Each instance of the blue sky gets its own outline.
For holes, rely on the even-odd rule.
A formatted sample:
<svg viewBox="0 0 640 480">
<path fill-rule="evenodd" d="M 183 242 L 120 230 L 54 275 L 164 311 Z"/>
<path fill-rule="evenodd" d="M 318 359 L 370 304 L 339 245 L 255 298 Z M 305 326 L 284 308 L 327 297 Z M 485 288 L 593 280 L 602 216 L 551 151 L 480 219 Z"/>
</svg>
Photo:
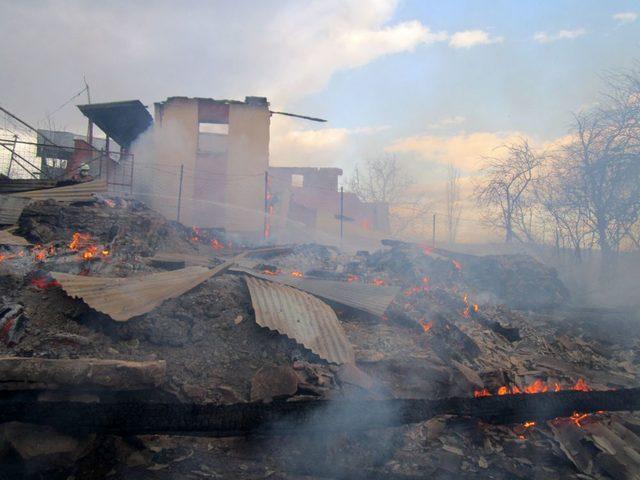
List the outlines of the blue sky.
<svg viewBox="0 0 640 480">
<path fill-rule="evenodd" d="M 388 24 L 417 20 L 434 31 L 482 30 L 501 38 L 502 42 L 453 50 L 446 42 L 417 46 L 414 50 L 381 57 L 362 67 L 336 72 L 325 88 L 294 103 L 291 108 L 326 116 L 334 127 L 390 126 L 380 134 L 383 142 L 367 140 L 360 150 L 366 155 L 375 154 L 367 147 L 384 148 L 382 144 L 404 136 L 419 135 L 429 130 L 430 125 L 458 117 L 458 121 L 435 130 L 432 134 L 445 136 L 461 132 L 519 132 L 543 141 L 550 141 L 565 134 L 574 112 L 595 102 L 602 85 L 601 75 L 606 71 L 631 68 L 638 57 L 640 34 L 638 21 L 621 22 L 612 16 L 623 12 L 634 13 L 640 9 L 637 2 L 570 1 L 561 2 L 505 1 L 406 1 L 399 4 Z M 552 40 L 552 36 L 563 30 L 577 33 L 577 37 Z M 534 36 L 544 31 L 550 37 L 547 42 L 535 41 Z"/>
</svg>

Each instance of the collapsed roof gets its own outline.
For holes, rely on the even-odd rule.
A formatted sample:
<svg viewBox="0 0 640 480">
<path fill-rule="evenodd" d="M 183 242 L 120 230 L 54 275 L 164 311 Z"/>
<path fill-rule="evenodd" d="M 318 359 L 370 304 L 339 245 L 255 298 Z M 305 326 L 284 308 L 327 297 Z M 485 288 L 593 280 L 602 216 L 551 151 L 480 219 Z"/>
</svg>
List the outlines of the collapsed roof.
<svg viewBox="0 0 640 480">
<path fill-rule="evenodd" d="M 105 134 L 116 142 L 123 148 L 128 149 L 133 141 L 153 124 L 153 120 L 146 108 L 139 99 L 138 100 L 124 101 L 94 104 L 79 105 L 78 107 L 85 116 L 102 130 Z"/>
</svg>

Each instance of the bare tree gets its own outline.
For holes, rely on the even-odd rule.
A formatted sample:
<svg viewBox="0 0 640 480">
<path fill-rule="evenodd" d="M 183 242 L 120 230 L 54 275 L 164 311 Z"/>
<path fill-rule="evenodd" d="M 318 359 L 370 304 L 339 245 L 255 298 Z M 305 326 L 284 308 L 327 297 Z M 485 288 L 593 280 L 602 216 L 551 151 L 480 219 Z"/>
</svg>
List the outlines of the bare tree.
<svg viewBox="0 0 640 480">
<path fill-rule="evenodd" d="M 414 183 L 410 176 L 401 167 L 394 156 L 386 155 L 365 161 L 363 170 L 356 164 L 353 175 L 348 182 L 348 188 L 363 201 L 368 202 L 385 204 L 389 206 L 389 213 L 391 234 L 398 235 L 407 230 L 407 228 L 423 221 L 432 206 L 426 201 L 424 195 L 410 192 Z"/>
<path fill-rule="evenodd" d="M 598 107 L 574 116 L 574 129 L 575 141 L 566 147 L 564 154 L 564 190 L 570 205 L 581 214 L 586 225 L 594 234 L 603 257 L 603 264 L 610 267 L 624 237 L 630 238 L 633 227 L 640 220 L 640 71 L 621 74 L 613 74 L 608 77 L 607 88 L 603 101 Z"/>
<path fill-rule="evenodd" d="M 460 189 L 460 170 L 451 163 L 449 163 L 447 169 L 446 202 L 446 208 L 448 236 L 448 240 L 450 244 L 455 243 L 461 214 Z"/>
<path fill-rule="evenodd" d="M 502 146 L 506 152 L 504 156 L 486 158 L 487 164 L 482 170 L 484 174 L 482 183 L 476 185 L 474 194 L 478 205 L 485 209 L 484 219 L 486 223 L 504 231 L 506 242 L 511 242 L 515 239 L 522 240 L 517 233 L 518 229 L 528 236 L 532 236 L 530 224 L 527 220 L 527 214 L 533 205 L 533 194 L 532 183 L 541 164 L 541 158 L 531 148 L 526 139 L 522 139 L 517 142 Z"/>
</svg>

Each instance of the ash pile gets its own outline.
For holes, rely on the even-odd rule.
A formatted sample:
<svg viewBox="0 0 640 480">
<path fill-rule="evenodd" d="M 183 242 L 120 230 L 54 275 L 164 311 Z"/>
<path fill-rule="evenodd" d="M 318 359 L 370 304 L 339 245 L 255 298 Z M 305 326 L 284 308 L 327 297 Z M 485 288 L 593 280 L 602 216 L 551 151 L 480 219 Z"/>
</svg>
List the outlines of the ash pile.
<svg viewBox="0 0 640 480">
<path fill-rule="evenodd" d="M 577 412 L 541 420 L 548 413 L 531 411 L 531 419 L 486 421 L 470 415 L 441 414 L 413 421 L 379 417 L 371 428 L 350 428 L 350 419 L 366 412 L 344 410 L 344 405 L 377 405 L 394 399 L 469 400 L 533 397 L 542 392 L 605 392 L 638 387 L 639 336 L 635 325 L 638 312 L 575 307 L 555 271 L 526 256 L 469 256 L 409 243 L 386 240 L 378 251 L 350 254 L 318 244 L 251 248 L 217 230 L 191 229 L 167 220 L 138 202 L 117 198 L 98 198 L 91 202 L 64 204 L 49 200 L 29 204 L 15 228 L 1 232 L 0 281 L 3 306 L 0 319 L 0 419 L 0 478 L 268 478 L 297 479 L 328 478 L 636 478 L 640 469 L 640 416 L 630 412 Z M 171 414 L 171 406 L 228 406 L 228 425 L 235 408 L 293 409 L 316 401 L 324 406 L 307 424 L 263 426 L 259 431 L 237 431 L 165 432 L 173 418 L 123 418 L 107 427 L 82 430 L 29 412 L 30 422 L 9 417 L 14 405 L 66 405 L 86 411 L 121 402 L 159 403 Z M 132 425 L 145 426 L 144 432 L 130 431 Z"/>
</svg>

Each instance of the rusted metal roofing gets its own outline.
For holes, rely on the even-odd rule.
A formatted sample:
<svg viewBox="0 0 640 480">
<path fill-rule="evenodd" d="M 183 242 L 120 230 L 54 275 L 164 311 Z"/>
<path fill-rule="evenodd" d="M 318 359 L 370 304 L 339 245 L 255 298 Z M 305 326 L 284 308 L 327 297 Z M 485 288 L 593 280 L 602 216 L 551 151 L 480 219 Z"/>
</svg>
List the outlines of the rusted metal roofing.
<svg viewBox="0 0 640 480">
<path fill-rule="evenodd" d="M 263 280 L 249 276 L 245 276 L 257 322 L 261 326 L 274 330 L 288 337 L 307 348 L 320 357 L 330 362 L 338 364 L 349 363 L 354 363 L 354 352 L 335 313 L 330 306 L 313 296 L 297 289 Z"/>
<path fill-rule="evenodd" d="M 5 225 L 12 225 L 16 224 L 24 208 L 31 200 L 27 198 L 7 195 L 0 195 L 0 224 Z"/>
<path fill-rule="evenodd" d="M 247 253 L 243 253 L 211 269 L 199 266 L 195 266 L 177 270 L 149 274 L 144 276 L 124 278 L 106 277 L 94 277 L 75 275 L 59 272 L 51 272 L 52 276 L 60 283 L 63 290 L 70 296 L 80 298 L 92 308 L 108 315 L 116 321 L 126 321 L 135 316 L 141 315 L 150 311 L 158 306 L 167 299 L 179 296 L 195 287 L 206 280 L 226 270 Z"/>
<path fill-rule="evenodd" d="M 12 196 L 16 196 L 26 198 L 33 200 L 41 200 L 52 199 L 58 201 L 66 201 L 70 202 L 81 201 L 88 201 L 93 199 L 93 193 L 104 193 L 108 191 L 106 179 L 98 179 L 88 182 L 80 183 L 59 187 L 27 191 L 10 194 Z"/>
<path fill-rule="evenodd" d="M 7 230 L 0 230 L 0 245 L 23 246 L 28 246 L 32 244 L 22 237 L 17 236 Z"/>
<path fill-rule="evenodd" d="M 264 275 L 248 268 L 236 267 L 232 270 L 249 274 L 255 277 L 294 287 L 322 298 L 379 316 L 383 315 L 391 302 L 400 291 L 400 287 L 388 286 L 377 286 L 359 282 L 347 282 L 306 278 L 298 278 L 285 275 Z"/>
</svg>

